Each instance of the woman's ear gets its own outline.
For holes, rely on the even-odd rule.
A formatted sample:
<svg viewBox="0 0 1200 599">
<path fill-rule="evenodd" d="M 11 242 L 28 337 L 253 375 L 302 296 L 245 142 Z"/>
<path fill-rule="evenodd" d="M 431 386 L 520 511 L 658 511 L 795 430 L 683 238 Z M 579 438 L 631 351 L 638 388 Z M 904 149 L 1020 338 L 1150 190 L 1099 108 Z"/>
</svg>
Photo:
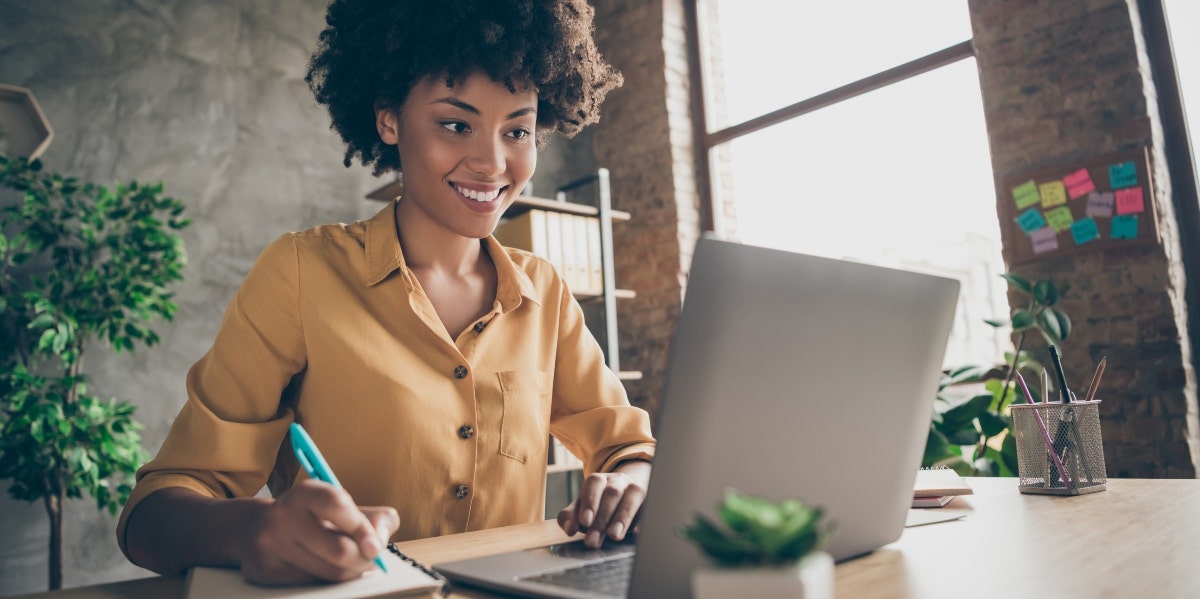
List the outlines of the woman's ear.
<svg viewBox="0 0 1200 599">
<path fill-rule="evenodd" d="M 377 131 L 382 141 L 386 144 L 391 145 L 397 145 L 399 136 L 399 120 L 395 110 L 384 106 L 375 107 Z"/>
</svg>

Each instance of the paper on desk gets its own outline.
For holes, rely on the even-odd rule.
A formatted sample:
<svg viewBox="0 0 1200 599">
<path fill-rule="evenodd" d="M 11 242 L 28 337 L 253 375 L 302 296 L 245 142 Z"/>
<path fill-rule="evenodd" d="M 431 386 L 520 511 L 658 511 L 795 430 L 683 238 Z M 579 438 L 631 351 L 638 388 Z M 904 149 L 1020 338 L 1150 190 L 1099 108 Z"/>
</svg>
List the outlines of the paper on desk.
<svg viewBox="0 0 1200 599">
<path fill-rule="evenodd" d="M 233 597 L 251 599 L 289 599 L 293 598 L 314 599 L 362 599 L 382 597 L 396 597 L 429 592 L 441 587 L 441 583 L 410 564 L 389 553 L 383 553 L 382 557 L 388 568 L 388 573 L 373 572 L 358 579 L 341 583 L 282 587 L 259 587 L 246 582 L 239 571 L 234 569 L 196 567 L 189 573 L 185 598 L 192 599 Z"/>
<path fill-rule="evenodd" d="M 960 519 L 966 516 L 967 512 L 963 511 L 945 510 L 909 509 L 905 524 L 906 528 L 950 521 Z"/>
</svg>

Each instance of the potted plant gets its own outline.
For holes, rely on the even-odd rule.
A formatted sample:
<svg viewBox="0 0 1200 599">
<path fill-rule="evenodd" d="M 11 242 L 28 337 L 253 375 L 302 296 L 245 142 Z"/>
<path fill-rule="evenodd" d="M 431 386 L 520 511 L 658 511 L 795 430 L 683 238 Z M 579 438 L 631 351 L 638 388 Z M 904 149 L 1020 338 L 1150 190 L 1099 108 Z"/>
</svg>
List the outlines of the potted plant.
<svg viewBox="0 0 1200 599">
<path fill-rule="evenodd" d="M 821 550 L 833 533 L 833 525 L 823 522 L 823 509 L 808 507 L 797 498 L 774 502 L 729 489 L 717 510 L 722 526 L 697 513 L 692 525 L 681 528 L 680 534 L 693 543 L 712 560 L 714 566 L 697 568 L 693 573 L 693 596 L 697 599 L 712 599 L 734 597 L 829 599 L 833 597 L 833 561 L 829 554 Z"/>
<path fill-rule="evenodd" d="M 11 479 L 10 494 L 21 501 L 42 500 L 49 518 L 49 588 L 62 588 L 64 500 L 88 495 L 113 515 L 129 496 L 133 474 L 146 458 L 130 404 L 114 399 L 104 400 L 95 395 L 82 368 L 85 352 L 93 340 L 105 341 L 117 351 L 132 351 L 136 344 L 154 345 L 160 338 L 148 325 L 155 318 L 171 319 L 176 309 L 167 287 L 180 279 L 185 262 L 183 242 L 175 232 L 187 226 L 182 202 L 162 195 L 162 186 L 131 183 L 108 188 L 44 172 L 41 163 L 0 153 L 0 188 L 11 189 L 0 206 L 0 480 Z"/>
<path fill-rule="evenodd" d="M 924 467 L 947 466 L 966 476 L 1016 476 L 1018 471 L 1015 437 L 1011 433 L 1012 422 L 1008 408 L 1018 396 L 1014 381 L 1016 371 L 1023 370 L 1035 394 L 1042 388 L 1034 382 L 1044 368 L 1025 351 L 1028 333 L 1036 330 L 1048 344 L 1060 344 L 1070 336 L 1071 320 L 1057 304 L 1067 288 L 1045 279 L 1034 282 L 1014 273 L 1001 274 L 1009 285 L 1028 298 L 1025 306 L 1014 310 L 1009 320 L 984 320 L 993 327 L 1010 326 L 1018 335 L 1015 352 L 1005 352 L 1003 365 L 968 365 L 954 369 L 942 375 L 923 460 Z M 948 391 L 959 384 L 983 383 L 984 392 L 965 398 L 954 398 Z"/>
</svg>

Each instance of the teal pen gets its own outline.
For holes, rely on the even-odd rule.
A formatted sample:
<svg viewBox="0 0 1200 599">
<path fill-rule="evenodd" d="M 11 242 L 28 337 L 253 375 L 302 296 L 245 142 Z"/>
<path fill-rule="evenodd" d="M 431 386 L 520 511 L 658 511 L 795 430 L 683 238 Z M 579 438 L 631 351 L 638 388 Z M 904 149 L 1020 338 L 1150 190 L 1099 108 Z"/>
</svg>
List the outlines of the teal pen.
<svg viewBox="0 0 1200 599">
<path fill-rule="evenodd" d="M 311 478 L 328 483 L 338 488 L 342 487 L 315 444 L 302 426 L 293 422 L 290 426 L 290 435 L 292 447 L 300 464 Z M 375 562 L 386 574 L 388 571 L 381 556 L 376 556 Z"/>
</svg>

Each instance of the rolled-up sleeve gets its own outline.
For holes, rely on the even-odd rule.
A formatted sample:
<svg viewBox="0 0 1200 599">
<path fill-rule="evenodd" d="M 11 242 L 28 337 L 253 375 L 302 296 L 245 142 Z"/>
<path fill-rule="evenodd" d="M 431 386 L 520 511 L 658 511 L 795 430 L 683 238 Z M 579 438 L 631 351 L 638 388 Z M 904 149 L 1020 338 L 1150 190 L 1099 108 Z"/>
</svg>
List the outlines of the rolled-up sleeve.
<svg viewBox="0 0 1200 599">
<path fill-rule="evenodd" d="M 163 488 L 186 488 L 211 498 L 254 496 L 266 482 L 276 462 L 279 447 L 293 418 L 293 411 L 280 401 L 285 388 L 307 365 L 303 330 L 298 308 L 299 274 L 294 237 L 289 233 L 273 243 L 260 255 L 227 308 L 213 347 L 190 369 L 187 378 L 187 399 L 155 458 L 138 470 L 136 485 L 121 515 L 116 531 L 120 548 L 127 554 L 125 535 L 129 517 L 144 498 Z"/>
<path fill-rule="evenodd" d="M 655 444 L 647 412 L 630 404 L 620 379 L 606 366 L 601 348 L 586 327 L 582 310 L 564 285 L 559 299 L 560 321 L 556 358 L 550 431 L 567 449 L 584 461 L 584 475 L 596 472 L 611 472 L 623 461 L 638 459 L 652 460 Z"/>
</svg>

